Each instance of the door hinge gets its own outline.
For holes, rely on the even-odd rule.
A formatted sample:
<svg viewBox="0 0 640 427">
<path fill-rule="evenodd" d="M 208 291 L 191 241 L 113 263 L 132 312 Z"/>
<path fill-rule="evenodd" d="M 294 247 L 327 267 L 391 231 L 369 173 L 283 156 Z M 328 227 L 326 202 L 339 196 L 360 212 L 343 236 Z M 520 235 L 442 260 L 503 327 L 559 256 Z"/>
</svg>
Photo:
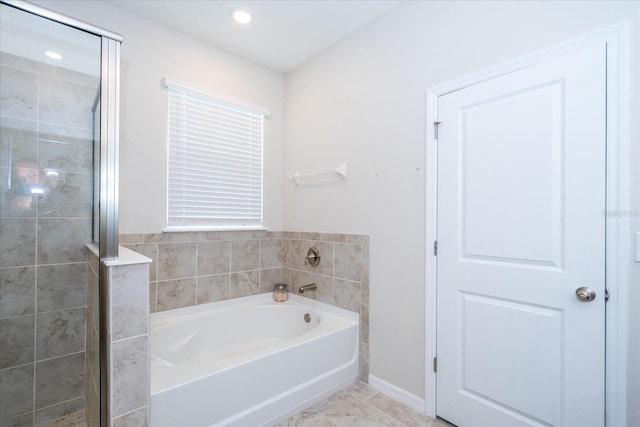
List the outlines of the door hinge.
<svg viewBox="0 0 640 427">
<path fill-rule="evenodd" d="M 432 124 L 434 124 L 434 139 L 438 140 L 438 134 L 439 124 L 443 123 L 439 121 L 436 121 Z"/>
<path fill-rule="evenodd" d="M 434 241 L 433 247 L 434 255 L 437 256 L 438 248 L 438 242 L 436 241 Z"/>
<path fill-rule="evenodd" d="M 437 372 L 437 357 L 434 357 L 433 360 L 433 371 L 434 373 Z"/>
<path fill-rule="evenodd" d="M 605 289 L 605 293 L 604 298 L 605 298 L 605 302 L 608 302 L 609 298 L 609 295 L 608 290 Z"/>
</svg>

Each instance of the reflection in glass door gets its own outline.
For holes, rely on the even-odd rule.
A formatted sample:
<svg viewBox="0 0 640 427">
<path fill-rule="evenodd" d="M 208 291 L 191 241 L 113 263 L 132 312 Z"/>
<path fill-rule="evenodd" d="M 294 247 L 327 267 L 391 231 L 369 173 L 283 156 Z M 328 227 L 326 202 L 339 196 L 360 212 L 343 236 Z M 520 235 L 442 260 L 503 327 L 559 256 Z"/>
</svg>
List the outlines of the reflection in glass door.
<svg viewBox="0 0 640 427">
<path fill-rule="evenodd" d="M 92 242 L 94 199 L 94 132 L 94 104 L 100 93 L 101 37 L 26 12 L 0 3 L 0 342 L 0 424 L 25 426 L 53 422 L 63 417 L 80 420 L 88 414 L 88 425 L 99 425 L 99 340 L 97 272 L 87 262 L 87 244 Z"/>
</svg>

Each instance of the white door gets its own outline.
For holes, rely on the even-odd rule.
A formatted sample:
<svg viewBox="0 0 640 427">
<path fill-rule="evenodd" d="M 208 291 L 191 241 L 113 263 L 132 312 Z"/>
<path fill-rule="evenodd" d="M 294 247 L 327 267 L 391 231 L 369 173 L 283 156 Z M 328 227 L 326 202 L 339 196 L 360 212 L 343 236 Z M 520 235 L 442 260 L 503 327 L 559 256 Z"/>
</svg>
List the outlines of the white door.
<svg viewBox="0 0 640 427">
<path fill-rule="evenodd" d="M 605 45 L 584 48 L 445 95 L 438 99 L 439 138 L 438 143 L 437 362 L 437 415 L 459 426 L 604 426 L 605 299 L 605 71 Z M 584 286 L 596 293 L 593 301 L 580 301 L 575 291 Z"/>
</svg>

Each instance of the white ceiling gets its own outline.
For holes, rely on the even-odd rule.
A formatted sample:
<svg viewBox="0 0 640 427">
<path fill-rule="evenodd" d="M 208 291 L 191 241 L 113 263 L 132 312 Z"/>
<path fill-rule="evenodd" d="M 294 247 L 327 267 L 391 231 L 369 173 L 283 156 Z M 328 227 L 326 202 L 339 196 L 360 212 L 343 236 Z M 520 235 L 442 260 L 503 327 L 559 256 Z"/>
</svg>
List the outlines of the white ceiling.
<svg viewBox="0 0 640 427">
<path fill-rule="evenodd" d="M 116 6 L 213 45 L 233 54 L 282 73 L 287 73 L 306 60 L 398 5 L 401 1 L 377 0 L 272 0 L 250 1 L 204 0 L 167 0 L 159 1 L 137 0 L 104 0 Z M 256 17 L 250 25 L 242 26 L 231 20 L 229 12 L 231 8 L 242 8 L 252 13 Z"/>
</svg>

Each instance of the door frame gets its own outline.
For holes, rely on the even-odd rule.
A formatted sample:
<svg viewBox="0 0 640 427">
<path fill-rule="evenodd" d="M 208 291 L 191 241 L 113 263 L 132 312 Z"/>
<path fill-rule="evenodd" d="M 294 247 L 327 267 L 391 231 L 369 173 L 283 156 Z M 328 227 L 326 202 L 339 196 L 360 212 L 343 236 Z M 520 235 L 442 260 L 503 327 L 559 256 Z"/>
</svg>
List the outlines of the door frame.
<svg viewBox="0 0 640 427">
<path fill-rule="evenodd" d="M 630 157 L 629 78 L 629 23 L 620 23 L 560 44 L 428 89 L 427 100 L 426 165 L 429 171 L 426 184 L 426 212 L 425 269 L 425 415 L 436 417 L 436 374 L 433 370 L 433 360 L 436 356 L 437 330 L 437 258 L 434 254 L 433 242 L 437 240 L 437 142 L 433 123 L 437 121 L 438 97 L 470 86 L 591 45 L 605 44 L 607 65 L 606 172 L 606 231 L 606 283 L 609 299 L 606 305 L 605 346 L 606 355 L 605 374 L 605 421 L 607 426 L 626 425 L 627 413 L 627 390 L 628 292 L 630 276 L 629 265 L 632 255 L 630 245 L 630 217 L 624 213 L 630 212 L 630 170 L 629 161 Z"/>
</svg>

